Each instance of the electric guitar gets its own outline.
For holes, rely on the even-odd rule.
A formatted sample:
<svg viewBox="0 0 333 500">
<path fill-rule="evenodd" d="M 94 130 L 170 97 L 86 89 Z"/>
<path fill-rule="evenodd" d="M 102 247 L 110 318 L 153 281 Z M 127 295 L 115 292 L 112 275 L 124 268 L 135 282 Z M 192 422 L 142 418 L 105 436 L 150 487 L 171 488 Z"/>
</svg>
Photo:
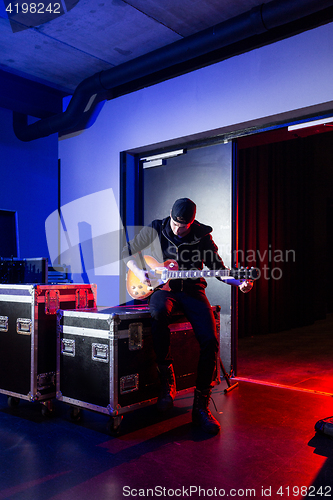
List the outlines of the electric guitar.
<svg viewBox="0 0 333 500">
<path fill-rule="evenodd" d="M 244 280 L 254 280 L 259 277 L 259 273 L 257 269 L 253 268 L 242 268 L 214 270 L 179 270 L 177 262 L 170 259 L 160 265 L 152 256 L 144 256 L 144 260 L 146 264 L 146 268 L 150 281 L 150 285 L 143 284 L 130 269 L 127 274 L 126 286 L 128 294 L 134 299 L 144 300 L 152 294 L 156 288 L 170 290 L 168 283 L 172 279 L 202 278 L 219 277 L 224 281 L 229 279 Z"/>
</svg>

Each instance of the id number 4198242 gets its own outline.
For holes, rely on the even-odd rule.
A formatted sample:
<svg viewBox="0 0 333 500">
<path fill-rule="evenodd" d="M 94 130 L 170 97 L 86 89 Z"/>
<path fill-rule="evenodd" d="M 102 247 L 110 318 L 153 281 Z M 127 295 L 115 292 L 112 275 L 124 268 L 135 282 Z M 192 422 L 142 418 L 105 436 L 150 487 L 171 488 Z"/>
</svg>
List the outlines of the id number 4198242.
<svg viewBox="0 0 333 500">
<path fill-rule="evenodd" d="M 47 3 L 45 4 L 43 3 L 25 2 L 23 3 L 9 3 L 6 8 L 7 14 L 17 14 L 21 13 L 26 14 L 42 14 L 46 13 L 53 14 L 62 14 L 61 3 Z"/>
<path fill-rule="evenodd" d="M 276 494 L 280 496 L 281 498 L 286 497 L 300 497 L 298 496 L 310 498 L 312 497 L 315 498 L 332 498 L 332 486 L 323 486 L 317 487 L 313 485 L 310 486 L 282 486 L 277 490 Z"/>
</svg>

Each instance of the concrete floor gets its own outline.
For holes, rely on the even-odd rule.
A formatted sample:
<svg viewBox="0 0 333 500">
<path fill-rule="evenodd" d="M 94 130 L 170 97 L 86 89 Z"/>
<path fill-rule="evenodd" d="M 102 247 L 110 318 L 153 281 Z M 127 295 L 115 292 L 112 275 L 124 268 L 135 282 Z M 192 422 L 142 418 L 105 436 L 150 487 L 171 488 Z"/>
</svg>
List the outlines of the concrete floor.
<svg viewBox="0 0 333 500">
<path fill-rule="evenodd" d="M 191 425 L 192 390 L 178 394 L 173 412 L 169 415 L 161 417 L 151 405 L 124 416 L 120 436 L 111 436 L 107 428 L 108 416 L 85 410 L 79 422 L 71 420 L 69 406 L 59 401 L 55 402 L 55 415 L 50 418 L 42 417 L 39 403 L 20 402 L 18 408 L 8 408 L 7 396 L 0 394 L 0 499 L 27 500 L 118 500 L 124 498 L 256 498 L 286 499 L 291 498 L 331 498 L 333 494 L 333 440 L 327 436 L 315 434 L 314 427 L 316 421 L 333 414 L 333 398 L 328 392 L 302 387 L 296 381 L 294 386 L 282 387 L 278 385 L 293 379 L 293 366 L 287 362 L 288 373 L 275 380 L 250 382 L 244 365 L 244 380 L 239 379 L 239 386 L 229 393 L 224 395 L 225 381 L 212 392 L 217 411 L 211 404 L 211 410 L 221 424 L 221 434 L 212 437 L 205 435 Z M 254 349 L 240 346 L 240 367 L 244 356 L 266 371 L 259 356 L 255 363 Z M 280 370 L 282 364 L 274 357 L 272 349 L 270 354 L 262 352 L 271 373 Z M 318 379 L 325 379 L 325 374 L 316 372 Z M 305 380 L 306 372 L 297 379 Z M 305 371 L 310 368 L 306 362 Z"/>
<path fill-rule="evenodd" d="M 333 394 L 333 365 L 332 361 L 333 345 L 333 314 L 328 314 L 325 320 L 320 320 L 311 325 L 301 328 L 295 328 L 287 331 L 265 335 L 255 335 L 238 340 L 238 367 L 237 374 L 242 379 L 275 384 L 306 390 Z"/>
</svg>

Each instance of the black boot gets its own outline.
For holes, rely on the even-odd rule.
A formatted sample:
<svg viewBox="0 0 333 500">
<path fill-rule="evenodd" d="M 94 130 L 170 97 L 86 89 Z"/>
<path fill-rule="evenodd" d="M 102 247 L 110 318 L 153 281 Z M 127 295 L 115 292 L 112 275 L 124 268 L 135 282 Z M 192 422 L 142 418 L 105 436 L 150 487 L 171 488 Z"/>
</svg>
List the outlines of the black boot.
<svg viewBox="0 0 333 500">
<path fill-rule="evenodd" d="M 170 410 L 173 406 L 173 402 L 176 395 L 176 383 L 174 374 L 173 365 L 172 364 L 168 365 L 159 365 L 158 368 L 161 383 L 160 392 L 157 402 L 157 407 L 158 411 L 163 412 Z"/>
<path fill-rule="evenodd" d="M 220 430 L 220 425 L 218 421 L 214 418 L 209 409 L 209 404 L 212 390 L 210 388 L 202 392 L 195 388 L 194 397 L 193 407 L 192 414 L 192 421 L 194 425 L 199 426 L 206 432 L 212 434 L 217 434 Z"/>
</svg>

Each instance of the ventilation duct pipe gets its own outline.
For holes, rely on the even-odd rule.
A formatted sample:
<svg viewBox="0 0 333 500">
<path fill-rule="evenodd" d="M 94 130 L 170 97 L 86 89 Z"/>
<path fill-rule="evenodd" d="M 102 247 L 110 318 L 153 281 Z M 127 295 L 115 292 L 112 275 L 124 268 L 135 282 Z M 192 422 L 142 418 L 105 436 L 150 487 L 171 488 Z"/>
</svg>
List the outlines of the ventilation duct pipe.
<svg viewBox="0 0 333 500">
<path fill-rule="evenodd" d="M 26 116 L 14 114 L 14 132 L 21 141 L 29 141 L 48 136 L 54 133 L 68 131 L 87 121 L 84 114 L 91 115 L 94 105 L 94 101 L 101 102 L 101 96 L 107 95 L 108 99 L 112 98 L 112 89 L 117 88 L 117 96 L 122 95 L 118 87 L 137 81 L 139 86 L 131 85 L 131 92 L 143 88 L 138 79 L 145 78 L 145 86 L 153 85 L 156 81 L 156 72 L 160 71 L 191 60 L 243 40 L 252 36 L 261 34 L 269 30 L 300 19 L 332 6 L 333 0 L 274 0 L 224 22 L 132 60 L 87 78 L 78 85 L 66 110 L 62 113 L 28 124 Z"/>
</svg>

